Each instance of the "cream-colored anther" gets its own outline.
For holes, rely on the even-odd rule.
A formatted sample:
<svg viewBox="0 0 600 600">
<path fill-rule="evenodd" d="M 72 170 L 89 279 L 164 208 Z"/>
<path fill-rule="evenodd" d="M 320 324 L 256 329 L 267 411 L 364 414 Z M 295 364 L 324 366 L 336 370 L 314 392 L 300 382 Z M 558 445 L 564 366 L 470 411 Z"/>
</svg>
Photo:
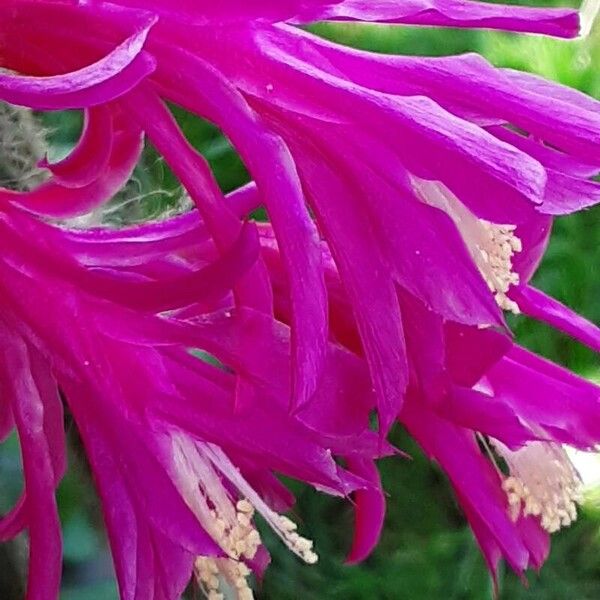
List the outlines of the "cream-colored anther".
<svg viewBox="0 0 600 600">
<path fill-rule="evenodd" d="M 490 290 L 495 296 L 496 301 L 501 308 L 516 314 L 520 313 L 518 305 L 507 296 L 511 286 L 519 284 L 519 275 L 513 271 L 513 258 L 514 254 L 522 251 L 522 244 L 520 239 L 514 234 L 516 227 L 512 225 L 496 225 L 483 220 L 478 220 L 485 233 L 475 245 L 480 254 L 482 261 L 475 260 Z"/>
<path fill-rule="evenodd" d="M 222 600 L 226 597 L 238 600 L 252 600 L 253 594 L 247 579 L 251 572 L 244 563 L 228 558 L 218 558 L 200 557 L 195 562 L 196 578 L 203 593 L 207 600 Z"/>
<path fill-rule="evenodd" d="M 545 442 L 533 442 L 521 449 L 512 451 L 499 442 L 493 441 L 495 448 L 509 466 L 510 476 L 503 481 L 503 488 L 507 495 L 509 506 L 509 513 L 514 521 L 522 515 L 538 517 L 543 528 L 552 533 L 574 522 L 577 517 L 577 506 L 582 500 L 582 485 L 579 477 L 566 453 L 559 445 Z"/>
<path fill-rule="evenodd" d="M 318 560 L 318 555 L 312 550 L 313 546 L 313 542 L 301 536 L 297 532 L 297 525 L 287 517 L 279 515 L 278 522 L 280 534 L 283 540 L 290 549 L 308 564 L 315 564 Z"/>
<path fill-rule="evenodd" d="M 422 201 L 443 211 L 451 218 L 459 231 L 475 263 L 497 303 L 502 309 L 518 314 L 520 311 L 518 305 L 507 296 L 510 287 L 519 283 L 519 275 L 513 271 L 513 256 L 522 251 L 522 242 L 515 234 L 516 227 L 512 225 L 493 224 L 476 216 L 440 182 L 421 180 L 413 176 L 412 181 L 414 190 Z"/>
<path fill-rule="evenodd" d="M 215 445 L 191 440 L 184 436 L 169 432 L 165 444 L 166 466 L 184 499 L 202 526 L 227 554 L 229 558 L 198 558 L 196 565 L 196 577 L 205 596 L 219 600 L 219 595 L 246 600 L 252 599 L 252 591 L 248 584 L 248 578 L 251 573 L 245 562 L 254 559 L 261 544 L 260 535 L 252 522 L 257 511 L 290 549 L 309 564 L 317 562 L 318 556 L 312 549 L 313 543 L 297 534 L 297 526 L 289 519 L 273 511 L 245 479 L 221 448 Z M 230 485 L 243 497 L 235 500 Z"/>
<path fill-rule="evenodd" d="M 217 565 L 217 559 L 210 557 L 200 557 L 196 559 L 195 566 L 195 571 L 196 579 L 202 591 L 208 600 L 219 600 L 219 580 L 217 576 L 219 569 Z"/>
</svg>

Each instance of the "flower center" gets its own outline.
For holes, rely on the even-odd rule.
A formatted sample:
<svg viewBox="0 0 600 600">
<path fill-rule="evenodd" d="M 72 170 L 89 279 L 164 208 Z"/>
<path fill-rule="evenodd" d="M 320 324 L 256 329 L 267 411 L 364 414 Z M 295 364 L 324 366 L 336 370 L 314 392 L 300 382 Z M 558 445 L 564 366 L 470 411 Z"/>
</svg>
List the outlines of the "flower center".
<svg viewBox="0 0 600 600">
<path fill-rule="evenodd" d="M 239 600 L 252 600 L 253 594 L 248 582 L 251 571 L 243 561 L 253 559 L 261 543 L 260 537 L 252 522 L 255 512 L 254 506 L 245 498 L 236 503 L 236 523 L 231 527 L 215 510 L 211 511 L 212 521 L 220 534 L 216 541 L 231 558 L 198 557 L 195 564 L 196 577 L 202 591 L 208 600 L 222 600 L 233 597 Z M 318 557 L 312 549 L 313 545 L 312 541 L 302 537 L 296 532 L 297 526 L 293 521 L 268 509 L 268 514 L 263 514 L 268 522 L 291 550 L 309 564 L 317 563 Z"/>
<path fill-rule="evenodd" d="M 246 563 L 254 559 L 261 543 L 260 535 L 254 525 L 254 516 L 257 511 L 292 552 L 309 564 L 318 562 L 318 556 L 313 550 L 313 542 L 299 535 L 295 523 L 271 509 L 245 479 L 221 449 L 214 444 L 192 441 L 181 435 L 170 433 L 168 437 L 167 451 L 175 460 L 176 468 L 172 475 L 181 493 L 203 527 L 227 554 L 226 558 L 199 556 L 195 563 L 196 577 L 202 591 L 209 600 L 222 600 L 226 597 L 241 600 L 251 600 L 253 595 L 247 579 L 251 572 Z M 238 493 L 242 498 L 236 502 L 235 497 Z"/>
<path fill-rule="evenodd" d="M 493 224 L 477 217 L 455 196 L 442 184 L 438 182 L 422 180 L 412 176 L 412 183 L 414 189 L 422 201 L 443 211 L 452 219 L 460 233 L 474 261 L 501 309 L 519 314 L 519 306 L 507 296 L 510 286 L 519 284 L 519 275 L 513 271 L 513 255 L 522 251 L 521 240 L 514 234 L 516 227 L 512 225 Z"/>
<path fill-rule="evenodd" d="M 549 532 L 553 533 L 575 521 L 577 517 L 577 506 L 582 500 L 582 481 L 562 447 L 555 444 L 543 442 L 534 442 L 519 450 L 513 452 L 498 441 L 493 441 L 494 447 L 505 460 L 509 468 L 510 474 L 503 482 L 503 488 L 507 495 L 510 515 L 516 521 L 521 515 L 539 517 L 542 527 Z"/>
</svg>

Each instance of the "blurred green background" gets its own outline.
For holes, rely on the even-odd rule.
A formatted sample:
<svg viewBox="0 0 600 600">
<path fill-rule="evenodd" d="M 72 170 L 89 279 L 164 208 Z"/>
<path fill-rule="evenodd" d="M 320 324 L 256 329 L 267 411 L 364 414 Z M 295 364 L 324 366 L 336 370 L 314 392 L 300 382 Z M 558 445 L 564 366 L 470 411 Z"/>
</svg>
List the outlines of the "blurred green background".
<svg viewBox="0 0 600 600">
<path fill-rule="evenodd" d="M 430 465 L 402 431 L 395 432 L 396 441 L 415 460 L 387 459 L 381 465 L 389 506 L 385 531 L 378 550 L 362 566 L 350 567 L 343 565 L 351 534 L 352 514 L 347 504 L 292 484 L 299 500 L 296 512 L 303 534 L 314 540 L 321 559 L 314 568 L 302 564 L 267 531 L 263 534 L 273 552 L 273 564 L 257 592 L 258 599 L 303 599 L 484 600 L 492 597 L 490 577 L 444 479 L 435 466 Z M 571 42 L 557 41 L 535 36 L 515 36 L 501 33 L 348 25 L 318 25 L 314 32 L 345 44 L 386 53 L 441 55 L 478 51 L 496 65 L 532 71 L 600 97 L 600 32 L 598 27 L 588 39 Z M 59 490 L 59 502 L 65 543 L 63 600 L 113 600 L 117 598 L 97 504 L 81 459 L 73 453 L 70 471 Z M 600 598 L 600 507 L 591 499 L 583 508 L 576 525 L 554 537 L 552 556 L 540 575 L 531 574 L 528 588 L 509 572 L 500 572 L 500 598 L 504 600 L 590 600 Z M 600 323 L 600 209 L 562 219 L 556 224 L 550 248 L 534 283 L 592 320 Z M 181 195 L 174 180 L 151 149 L 147 151 L 127 194 L 116 203 L 115 219 L 142 220 L 164 211 L 166 207 L 177 203 Z M 512 320 L 519 342 L 593 379 L 600 373 L 597 358 L 579 345 L 545 327 L 520 317 Z M 178 116 L 191 140 L 207 156 L 224 190 L 231 190 L 247 180 L 245 169 L 229 145 L 214 127 L 178 112 Z M 20 490 L 18 446 L 13 437 L 0 448 L 0 513 L 7 509 Z M 80 126 L 79 114 L 60 114 L 46 116 L 53 155 L 65 154 L 77 138 Z M 0 579 L 9 575 L 0 558 Z"/>
</svg>

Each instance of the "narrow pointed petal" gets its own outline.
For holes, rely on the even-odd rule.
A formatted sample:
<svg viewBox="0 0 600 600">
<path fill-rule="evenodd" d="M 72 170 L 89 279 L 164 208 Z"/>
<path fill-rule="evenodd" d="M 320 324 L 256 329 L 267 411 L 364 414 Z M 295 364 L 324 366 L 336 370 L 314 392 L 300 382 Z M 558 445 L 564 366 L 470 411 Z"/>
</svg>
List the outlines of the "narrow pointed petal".
<svg viewBox="0 0 600 600">
<path fill-rule="evenodd" d="M 84 111 L 84 123 L 82 135 L 77 145 L 68 156 L 56 163 L 50 163 L 46 160 L 41 161 L 39 166 L 48 169 L 52 174 L 56 182 L 66 187 L 82 187 L 88 185 L 97 178 L 109 164 L 113 142 L 113 122 L 111 112 L 106 106 L 101 105 Z"/>
<path fill-rule="evenodd" d="M 515 299 L 523 313 L 533 318 L 540 320 L 578 340 L 597 352 L 600 352 L 600 328 L 564 305 L 532 286 L 520 286 L 512 290 L 511 297 Z"/>
<path fill-rule="evenodd" d="M 111 199 L 125 184 L 129 179 L 139 159 L 143 146 L 143 136 L 137 128 L 120 131 L 114 138 L 108 163 L 103 170 L 101 162 L 96 165 L 99 170 L 96 177 L 87 185 L 79 187 L 62 184 L 59 180 L 51 179 L 29 192 L 14 192 L 0 189 L 0 201 L 13 203 L 35 214 L 57 218 L 63 218 L 77 216 L 88 212 Z M 102 158 L 99 154 L 98 159 Z"/>
<path fill-rule="evenodd" d="M 448 476 L 460 499 L 468 519 L 474 518 L 474 523 L 482 532 L 486 530 L 503 555 L 514 570 L 519 573 L 528 567 L 529 553 L 506 509 L 506 499 L 500 484 L 500 479 L 489 462 L 482 455 L 472 433 L 467 430 L 457 427 L 429 413 L 422 411 L 414 404 L 407 403 L 402 419 L 409 431 L 430 458 L 437 461 Z M 483 548 L 489 555 L 493 546 L 488 546 L 487 541 Z"/>
<path fill-rule="evenodd" d="M 579 21 L 577 12 L 569 9 L 536 8 L 460 0 L 415 0 L 400 2 L 393 0 L 344 0 L 334 6 L 320 18 L 331 20 L 368 21 L 382 23 L 393 23 L 415 25 L 501 29 L 512 31 L 535 33 L 571 38 L 579 34 Z"/>
<path fill-rule="evenodd" d="M 353 499 L 354 503 L 355 523 L 354 535 L 351 549 L 345 561 L 349 564 L 354 564 L 365 560 L 371 553 L 379 541 L 384 522 L 386 505 L 385 497 L 381 485 L 378 469 L 372 461 L 358 458 L 348 458 L 348 467 L 350 471 L 372 483 L 374 487 L 372 489 L 358 490 L 354 493 Z"/>
<path fill-rule="evenodd" d="M 26 345 L 3 326 L 0 336 L 0 345 L 3 359 L 0 363 L 4 393 L 9 393 L 13 399 L 13 411 L 20 441 L 27 494 L 26 505 L 29 540 L 29 562 L 27 600 L 43 600 L 58 597 L 62 564 L 62 542 L 55 496 L 55 474 L 50 447 L 44 428 L 44 404 L 29 371 L 29 363 Z"/>
<path fill-rule="evenodd" d="M 195 104 L 194 111 L 209 116 L 230 138 L 251 172 L 272 224 L 289 280 L 294 354 L 293 373 L 293 402 L 296 408 L 306 404 L 315 390 L 324 358 L 328 332 L 326 292 L 319 238 L 316 227 L 308 212 L 296 166 L 288 148 L 282 139 L 269 130 L 243 97 L 227 80 L 202 62 L 183 55 L 175 56 L 176 62 L 187 63 L 192 71 L 203 75 L 187 94 L 184 105 Z M 195 92 L 195 98 L 189 92 Z M 176 89 L 171 85 L 168 89 Z"/>
<path fill-rule="evenodd" d="M 308 157 L 299 164 L 310 181 L 320 182 L 318 186 L 308 187 L 311 203 L 316 213 L 355 310 L 355 316 L 378 400 L 381 433 L 387 432 L 401 407 L 404 393 L 408 382 L 408 370 L 399 305 L 394 285 L 389 274 L 379 266 L 386 262 L 377 252 L 377 243 L 370 231 L 364 228 L 359 204 L 341 206 L 333 199 L 345 197 L 353 202 L 357 198 L 349 195 L 345 184 L 335 172 L 333 165 L 327 167 L 322 160 L 310 160 Z"/>
<path fill-rule="evenodd" d="M 115 99 L 130 90 L 154 70 L 155 62 L 150 56 L 142 52 L 144 44 L 155 19 L 151 18 L 146 25 L 100 60 L 75 72 L 45 77 L 35 77 L 0 73 L 0 97 L 3 101 L 40 110 L 50 110 L 76 108 L 96 105 Z"/>
<path fill-rule="evenodd" d="M 28 526 L 27 503 L 27 497 L 25 492 L 23 492 L 16 503 L 11 510 L 0 518 L 0 542 L 4 542 L 12 539 L 24 530 Z"/>
<path fill-rule="evenodd" d="M 240 219 L 228 209 L 226 201 L 205 159 L 190 146 L 168 109 L 157 95 L 148 90 L 141 90 L 127 100 L 136 114 L 136 118 L 147 134 L 149 139 L 161 153 L 193 199 L 220 251 L 225 251 L 236 239 L 242 226 Z M 271 312 L 272 300 L 268 282 L 260 261 L 238 284 L 235 291 L 237 298 L 242 304 L 267 312 Z M 137 97 L 139 102 L 133 102 Z"/>
<path fill-rule="evenodd" d="M 67 470 L 67 456 L 64 426 L 64 413 L 61 399 L 58 392 L 57 383 L 44 356 L 33 345 L 28 345 L 28 353 L 32 379 L 44 405 L 43 426 L 53 467 L 55 484 L 58 485 Z"/>
<path fill-rule="evenodd" d="M 537 425 L 557 442 L 569 444 L 583 449 L 593 447 L 600 438 L 600 423 L 596 416 L 600 394 L 600 388 L 577 378 L 566 371 L 570 377 L 560 380 L 563 369 L 548 362 L 548 370 L 544 372 L 546 361 L 524 351 L 517 349 L 489 370 L 487 377 L 496 399 L 505 403 L 523 418 Z M 519 357 L 524 353 L 530 357 L 530 364 L 524 364 Z"/>
</svg>

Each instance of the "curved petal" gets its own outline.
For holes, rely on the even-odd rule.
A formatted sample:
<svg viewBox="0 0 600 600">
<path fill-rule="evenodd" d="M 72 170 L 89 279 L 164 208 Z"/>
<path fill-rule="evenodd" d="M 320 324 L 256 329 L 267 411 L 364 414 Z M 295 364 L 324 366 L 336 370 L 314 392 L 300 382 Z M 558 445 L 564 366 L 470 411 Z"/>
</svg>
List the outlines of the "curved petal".
<svg viewBox="0 0 600 600">
<path fill-rule="evenodd" d="M 210 303 L 225 296 L 235 286 L 237 281 L 255 264 L 259 254 L 258 235 L 255 227 L 247 222 L 242 229 L 239 238 L 231 248 L 214 262 L 203 268 L 181 276 L 152 281 L 126 280 L 117 273 L 113 276 L 101 272 L 91 273 L 82 273 L 79 279 L 82 288 L 104 298 L 137 310 L 153 312 L 164 312 L 196 303 Z"/>
<path fill-rule="evenodd" d="M 578 381 L 577 377 L 555 365 L 517 347 L 516 347 L 489 370 L 486 377 L 496 401 L 506 404 L 514 413 L 525 421 L 534 423 L 554 441 L 571 445 L 583 449 L 588 449 L 597 445 L 600 439 L 600 424 L 597 417 L 600 389 L 585 380 Z M 568 377 L 562 377 L 563 370 Z"/>
<path fill-rule="evenodd" d="M 417 402 L 407 402 L 401 417 L 401 421 L 430 458 L 437 461 L 450 480 L 460 500 L 467 517 L 473 524 L 475 533 L 486 533 L 486 543 L 481 546 L 491 568 L 493 568 L 498 557 L 492 550 L 496 546 L 517 574 L 526 569 L 530 561 L 529 552 L 516 526 L 509 518 L 506 497 L 501 487 L 501 479 L 481 453 L 472 432 L 454 425 L 419 407 Z"/>
<path fill-rule="evenodd" d="M 323 70 L 332 76 L 342 77 L 368 89 L 401 96 L 427 96 L 450 112 L 475 123 L 496 122 L 511 124 L 536 137 L 533 141 L 496 124 L 486 128 L 497 137 L 522 150 L 531 157 L 553 169 L 574 175 L 589 177 L 600 170 L 600 126 L 599 105 L 596 99 L 563 85 L 530 74 L 504 69 L 496 69 L 482 57 L 476 54 L 442 57 L 420 57 L 387 55 L 346 48 L 285 25 L 281 25 L 267 32 L 260 32 L 262 46 L 275 56 L 277 51 L 301 60 L 312 68 L 314 75 Z M 539 141 L 547 141 L 555 149 L 542 145 Z"/>
<path fill-rule="evenodd" d="M 323 9 L 341 0 L 221 0 L 217 3 L 212 0 L 180 0 L 175 8 L 168 0 L 120 0 L 120 3 L 132 7 L 151 10 L 173 19 L 182 20 L 187 24 L 202 25 L 212 25 L 216 22 L 223 24 L 246 22 L 250 20 L 283 21 L 295 17 L 301 22 L 313 21 L 322 14 Z"/>
<path fill-rule="evenodd" d="M 29 561 L 27 595 L 28 600 L 42 600 L 58 597 L 62 566 L 62 542 L 55 495 L 55 473 L 50 445 L 44 429 L 45 409 L 43 401 L 30 372 L 30 365 L 25 343 L 3 326 L 0 332 L 0 344 L 2 356 L 0 367 L 4 390 L 9 392 L 13 398 L 13 411 L 20 440 L 27 496 L 26 505 L 29 536 Z"/>
<path fill-rule="evenodd" d="M 382 255 L 373 229 L 364 227 L 365 220 L 364 209 L 359 202 L 360 197 L 356 190 L 348 188 L 348 183 L 343 177 L 340 164 L 336 164 L 321 155 L 313 156 L 300 145 L 295 151 L 301 172 L 305 178 L 307 193 L 340 273 L 353 308 L 378 402 L 381 436 L 386 434 L 401 408 L 408 381 L 408 367 L 400 308 L 393 279 L 387 265 L 387 261 Z"/>
<path fill-rule="evenodd" d="M 290 298 L 292 306 L 292 324 L 294 353 L 292 402 L 296 407 L 304 405 L 310 398 L 315 389 L 324 357 L 328 332 L 326 292 L 318 233 L 307 209 L 296 167 L 287 147 L 280 137 L 268 129 L 235 88 L 207 64 L 183 52 L 173 56 L 178 63 L 189 65 L 190 70 L 203 76 L 194 81 L 193 94 L 175 95 L 174 99 L 193 109 L 198 114 L 204 114 L 220 126 L 229 137 L 247 164 L 270 217 L 284 263 L 290 286 Z M 176 87 L 167 86 L 167 95 Z M 168 79 L 170 74 L 161 74 Z"/>
<path fill-rule="evenodd" d="M 142 264 L 148 260 L 169 254 L 189 251 L 206 245 L 214 247 L 204 223 L 196 210 L 191 211 L 165 219 L 118 229 L 99 228 L 63 230 L 63 240 L 68 251 L 74 253 L 83 264 L 106 268 Z M 254 184 L 250 183 L 230 193 L 226 197 L 229 206 L 236 216 L 242 218 L 260 205 L 260 197 Z"/>
<path fill-rule="evenodd" d="M 226 450 L 231 449 L 250 458 L 255 457 L 265 467 L 331 490 L 340 495 L 344 495 L 355 489 L 337 468 L 330 451 L 319 443 L 318 436 L 299 422 L 289 418 L 287 413 L 276 407 L 256 407 L 251 411 L 237 413 L 231 409 L 233 400 L 220 391 L 223 401 L 206 403 L 198 402 L 198 390 L 207 389 L 208 383 L 199 370 L 198 360 L 188 355 L 168 363 L 170 371 L 181 395 L 162 399 L 154 397 L 149 409 L 152 414 L 166 416 L 168 420 L 191 434 L 220 445 Z M 213 398 L 217 399 L 214 386 L 209 386 Z M 228 392 L 233 395 L 233 389 Z"/>
<path fill-rule="evenodd" d="M 230 209 L 205 159 L 191 147 L 166 106 L 152 89 L 138 90 L 125 100 L 129 105 L 150 140 L 161 153 L 194 201 L 219 251 L 224 252 L 237 237 L 242 226 L 241 221 Z M 272 311 L 272 294 L 264 265 L 259 261 L 239 283 L 233 291 L 237 301 L 267 313 Z"/>
<path fill-rule="evenodd" d="M 88 105 L 99 104 L 113 99 L 129 90 L 154 69 L 154 61 L 146 54 L 142 50 L 149 32 L 156 21 L 152 16 L 142 28 L 97 62 L 76 71 L 60 75 L 37 77 L 13 74 L 0 73 L 0 100 L 37 109 L 59 109 L 78 108 Z"/>
<path fill-rule="evenodd" d="M 533 318 L 544 322 L 578 340 L 597 352 L 600 352 L 600 328 L 594 324 L 551 297 L 531 286 L 519 286 L 511 290 L 510 297 L 515 300 L 523 313 Z"/>
<path fill-rule="evenodd" d="M 66 187 L 82 187 L 88 185 L 93 181 L 98 178 L 108 165 L 111 154 L 113 141 L 113 123 L 110 109 L 106 106 L 101 105 L 86 110 L 84 114 L 84 125 L 82 134 L 78 144 L 68 156 L 56 163 L 50 163 L 45 159 L 39 163 L 39 167 L 48 169 L 52 174 L 56 182 Z"/>
<path fill-rule="evenodd" d="M 493 126 L 486 129 L 500 139 L 501 139 L 522 150 L 535 158 L 546 167 L 552 170 L 575 177 L 587 178 L 592 177 L 600 172 L 600 164 L 587 161 L 559 151 L 551 146 L 545 144 L 536 137 L 520 134 L 504 126 Z"/>
<path fill-rule="evenodd" d="M 569 9 L 537 8 L 461 0 L 364 0 L 343 0 L 324 13 L 319 15 L 320 19 L 436 26 L 482 28 L 498 29 L 510 31 L 537 33 L 569 38 L 575 37 L 579 32 L 579 20 L 577 11 Z"/>
<path fill-rule="evenodd" d="M 129 179 L 138 161 L 143 148 L 143 136 L 140 130 L 133 128 L 117 132 L 113 138 L 110 157 L 106 168 L 97 174 L 90 184 L 79 187 L 62 184 L 60 180 L 51 179 L 29 192 L 14 192 L 7 190 L 0 190 L 0 200 L 15 204 L 35 214 L 57 218 L 73 217 L 84 214 L 101 204 L 111 199 L 125 184 Z M 102 157 L 94 155 L 94 159 Z"/>
<path fill-rule="evenodd" d="M 56 381 L 53 376 L 49 365 L 44 356 L 33 345 L 29 344 L 27 346 L 31 377 L 42 402 L 44 406 L 43 423 L 44 433 L 46 437 L 53 467 L 55 484 L 58 485 L 67 469 L 67 456 L 64 426 L 64 412 Z"/>
<path fill-rule="evenodd" d="M 351 549 L 346 560 L 347 564 L 354 564 L 366 559 L 377 545 L 383 528 L 384 522 L 386 505 L 385 498 L 382 488 L 378 470 L 373 461 L 361 458 L 351 457 L 347 459 L 348 470 L 374 485 L 373 488 L 357 490 L 353 495 L 355 518 L 355 530 Z"/>
<path fill-rule="evenodd" d="M 17 502 L 10 511 L 0 518 L 0 542 L 7 541 L 15 537 L 28 526 L 27 517 L 27 497 L 25 492 L 22 493 Z"/>
<path fill-rule="evenodd" d="M 546 183 L 546 172 L 538 161 L 493 136 L 476 125 L 449 112 L 441 100 L 435 101 L 425 95 L 403 95 L 381 94 L 338 73 L 328 72 L 295 50 L 305 40 L 297 40 L 288 29 L 258 29 L 243 37 L 248 58 L 254 64 L 262 65 L 261 69 L 242 69 L 239 62 L 232 59 L 234 51 L 216 53 L 207 40 L 202 42 L 201 51 L 209 56 L 245 93 L 260 100 L 259 112 L 273 113 L 283 122 L 281 135 L 289 145 L 294 131 L 294 122 L 289 115 L 348 125 L 360 118 L 359 131 L 368 131 L 378 149 L 382 146 L 395 155 L 399 165 L 422 179 L 443 181 L 477 216 L 493 221 L 517 223 L 529 217 L 537 204 L 541 204 Z M 224 35 L 218 38 L 223 45 L 236 47 L 241 41 Z M 461 176 L 466 170 L 470 173 L 469 179 Z"/>
</svg>

